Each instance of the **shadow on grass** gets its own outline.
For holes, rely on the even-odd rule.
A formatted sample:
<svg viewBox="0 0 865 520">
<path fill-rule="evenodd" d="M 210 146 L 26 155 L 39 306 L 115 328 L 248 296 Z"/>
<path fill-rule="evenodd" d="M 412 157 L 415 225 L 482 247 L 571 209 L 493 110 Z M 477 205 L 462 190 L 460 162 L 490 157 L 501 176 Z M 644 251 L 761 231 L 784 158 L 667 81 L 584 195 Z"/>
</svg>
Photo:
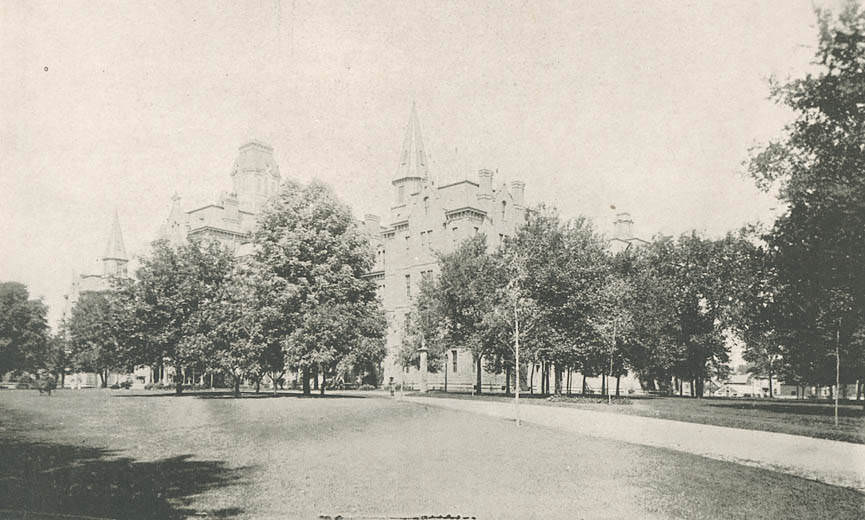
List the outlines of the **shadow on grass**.
<svg viewBox="0 0 865 520">
<path fill-rule="evenodd" d="M 231 508 L 208 511 L 199 511 L 191 507 L 191 496 L 239 483 L 242 469 L 228 469 L 222 461 L 190 461 L 190 454 L 146 462 L 115 456 L 114 452 L 98 448 L 0 438 L 0 459 L 2 466 L 0 473 L 0 516 L 28 518 L 56 515 L 71 515 L 118 518 L 171 519 L 203 514 L 220 518 L 230 518 L 241 514 L 244 510 Z"/>
<path fill-rule="evenodd" d="M 831 417 L 835 414 L 833 406 L 824 404 L 797 404 L 773 402 L 735 402 L 725 401 L 723 402 L 711 402 L 706 404 L 712 407 L 726 408 L 742 410 L 760 410 L 782 414 L 799 415 L 822 416 Z M 856 418 L 865 417 L 865 411 L 860 406 L 852 405 L 839 406 L 839 417 L 851 417 Z"/>
<path fill-rule="evenodd" d="M 202 392 L 191 392 L 180 394 L 179 395 L 173 392 L 145 393 L 128 393 L 113 395 L 111 397 L 126 398 L 142 398 L 165 397 L 211 399 L 275 399 L 279 398 L 332 399 L 364 399 L 368 396 L 338 393 L 328 393 L 321 395 L 316 392 L 309 395 L 305 395 L 299 392 L 280 392 L 275 395 L 271 392 L 263 392 L 259 393 L 249 392 L 242 392 L 239 396 L 230 391 L 206 391 Z"/>
</svg>

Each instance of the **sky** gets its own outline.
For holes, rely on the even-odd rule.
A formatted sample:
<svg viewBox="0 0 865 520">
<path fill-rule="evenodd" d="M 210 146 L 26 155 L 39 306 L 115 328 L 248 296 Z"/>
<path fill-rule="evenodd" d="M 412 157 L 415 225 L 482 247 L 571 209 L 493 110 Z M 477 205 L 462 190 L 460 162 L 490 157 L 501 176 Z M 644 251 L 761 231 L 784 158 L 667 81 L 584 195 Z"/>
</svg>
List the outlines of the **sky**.
<svg viewBox="0 0 865 520">
<path fill-rule="evenodd" d="M 390 186 L 412 103 L 416 103 L 434 178 L 440 182 L 475 177 L 478 168 L 497 169 L 497 180 L 525 180 L 527 202 L 553 204 L 566 217 L 587 215 L 605 232 L 614 218 L 610 205 L 632 214 L 638 235 L 676 234 L 695 229 L 714 237 L 754 221 L 771 222 L 777 205 L 771 196 L 760 193 L 742 171 L 750 148 L 778 135 L 792 115 L 768 99 L 768 76 L 798 77 L 808 70 L 817 37 L 812 0 L 508 2 L 228 1 L 119 2 L 6 0 L 0 6 L 0 280 L 20 280 L 49 305 L 52 322 L 58 318 L 74 273 L 96 272 L 115 210 L 119 214 L 128 253 L 142 255 L 168 213 L 171 194 L 178 192 L 186 209 L 214 200 L 231 186 L 229 173 L 240 144 L 253 137 L 272 144 L 283 178 L 326 181 L 360 218 L 366 213 L 386 215 L 392 198 Z"/>
</svg>

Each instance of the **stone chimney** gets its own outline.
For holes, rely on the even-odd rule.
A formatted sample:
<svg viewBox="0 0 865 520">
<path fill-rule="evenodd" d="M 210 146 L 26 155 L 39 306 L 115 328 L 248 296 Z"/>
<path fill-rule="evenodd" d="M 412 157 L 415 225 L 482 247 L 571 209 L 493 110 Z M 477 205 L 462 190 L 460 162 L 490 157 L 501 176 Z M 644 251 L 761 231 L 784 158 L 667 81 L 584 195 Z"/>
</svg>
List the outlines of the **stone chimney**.
<svg viewBox="0 0 865 520">
<path fill-rule="evenodd" d="M 482 169 L 478 171 L 479 187 L 478 198 L 492 199 L 493 171 L 486 169 Z"/>
<path fill-rule="evenodd" d="M 633 220 L 628 212 L 616 213 L 616 219 L 614 222 L 614 238 L 625 240 L 628 239 L 633 238 Z"/>
<path fill-rule="evenodd" d="M 225 212 L 224 215 L 224 220 L 234 222 L 239 222 L 239 201 L 236 193 L 225 193 L 223 192 L 220 198 Z"/>
<path fill-rule="evenodd" d="M 525 203 L 524 198 L 525 183 L 519 180 L 515 180 L 511 182 L 511 195 L 513 199 L 515 205 L 519 207 L 524 207 Z"/>
</svg>

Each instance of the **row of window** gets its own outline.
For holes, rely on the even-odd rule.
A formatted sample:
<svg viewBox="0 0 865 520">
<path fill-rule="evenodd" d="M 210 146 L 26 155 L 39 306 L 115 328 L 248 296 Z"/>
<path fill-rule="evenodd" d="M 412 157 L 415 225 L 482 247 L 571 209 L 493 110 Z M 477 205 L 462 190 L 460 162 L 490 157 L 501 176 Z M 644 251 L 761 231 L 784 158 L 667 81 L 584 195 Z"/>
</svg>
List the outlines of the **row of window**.
<svg viewBox="0 0 865 520">
<path fill-rule="evenodd" d="M 404 278 L 405 280 L 405 294 L 407 298 L 411 298 L 412 294 L 411 274 L 405 274 Z M 433 269 L 429 269 L 420 272 L 422 283 L 430 280 L 433 274 Z M 381 287 L 384 288 L 383 284 Z"/>
</svg>

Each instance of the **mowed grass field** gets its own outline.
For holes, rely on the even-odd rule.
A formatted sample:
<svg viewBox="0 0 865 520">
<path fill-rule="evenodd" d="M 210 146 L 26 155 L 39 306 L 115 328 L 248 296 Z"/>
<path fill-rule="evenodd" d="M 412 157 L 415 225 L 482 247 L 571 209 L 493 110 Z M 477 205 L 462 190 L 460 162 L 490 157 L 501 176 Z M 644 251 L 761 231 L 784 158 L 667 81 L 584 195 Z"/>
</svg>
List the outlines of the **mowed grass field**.
<svg viewBox="0 0 865 520">
<path fill-rule="evenodd" d="M 865 514 L 865 494 L 772 472 L 670 451 L 584 437 L 527 425 L 520 428 L 501 420 L 361 394 L 302 398 L 290 393 L 276 397 L 247 395 L 239 399 L 217 394 L 176 396 L 99 390 L 65 391 L 48 398 L 33 391 L 0 391 L 0 518 L 55 518 L 59 514 L 106 518 L 292 518 L 447 515 L 486 518 L 707 518 L 862 518 Z"/>
<path fill-rule="evenodd" d="M 842 401 L 839 407 L 839 426 L 834 425 L 834 404 L 826 401 L 775 399 L 690 398 L 670 397 L 630 397 L 630 404 L 607 405 L 602 396 L 591 396 L 585 399 L 578 396 L 564 397 L 559 400 L 550 401 L 540 395 L 520 394 L 527 404 L 573 407 L 721 426 L 783 433 L 865 444 L 865 414 L 861 402 Z M 504 401 L 512 401 L 514 397 L 501 394 L 484 394 L 480 396 L 462 393 L 430 392 L 427 396 Z"/>
</svg>

